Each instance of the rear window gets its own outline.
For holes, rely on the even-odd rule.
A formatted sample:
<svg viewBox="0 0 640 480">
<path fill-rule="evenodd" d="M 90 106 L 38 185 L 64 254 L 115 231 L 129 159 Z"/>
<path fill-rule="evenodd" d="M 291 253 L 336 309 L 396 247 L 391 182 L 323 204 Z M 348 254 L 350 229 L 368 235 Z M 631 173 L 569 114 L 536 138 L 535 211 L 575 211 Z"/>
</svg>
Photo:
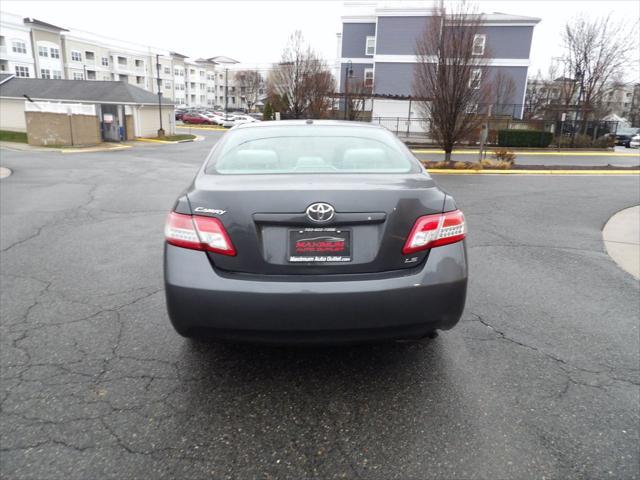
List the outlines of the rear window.
<svg viewBox="0 0 640 480">
<path fill-rule="evenodd" d="M 213 152 L 205 169 L 205 173 L 232 174 L 285 174 L 308 173 L 405 173 L 419 170 L 417 164 L 411 160 L 406 148 L 395 136 L 386 130 L 364 127 L 342 126 L 290 125 L 288 126 L 271 126 L 230 131 L 220 145 Z"/>
</svg>

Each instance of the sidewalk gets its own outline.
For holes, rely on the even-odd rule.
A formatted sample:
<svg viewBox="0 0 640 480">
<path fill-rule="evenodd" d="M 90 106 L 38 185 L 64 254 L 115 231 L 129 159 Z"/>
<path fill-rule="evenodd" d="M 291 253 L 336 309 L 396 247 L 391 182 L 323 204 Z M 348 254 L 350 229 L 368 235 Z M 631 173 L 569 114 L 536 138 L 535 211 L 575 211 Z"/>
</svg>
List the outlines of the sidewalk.
<svg viewBox="0 0 640 480">
<path fill-rule="evenodd" d="M 640 279 L 640 205 L 622 210 L 611 217 L 603 229 L 603 237 L 606 251 L 619 266 L 637 279 Z"/>
</svg>

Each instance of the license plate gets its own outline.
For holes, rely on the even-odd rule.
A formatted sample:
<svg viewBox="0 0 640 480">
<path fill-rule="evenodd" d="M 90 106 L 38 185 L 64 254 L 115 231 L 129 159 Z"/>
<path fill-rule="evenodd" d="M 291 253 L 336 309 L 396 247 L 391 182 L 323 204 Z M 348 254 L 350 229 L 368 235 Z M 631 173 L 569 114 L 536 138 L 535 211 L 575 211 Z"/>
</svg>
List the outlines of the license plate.
<svg viewBox="0 0 640 480">
<path fill-rule="evenodd" d="M 342 263 L 351 261 L 351 238 L 349 230 L 334 228 L 303 228 L 289 231 L 289 262 L 304 263 L 327 263 L 338 262 Z"/>
</svg>

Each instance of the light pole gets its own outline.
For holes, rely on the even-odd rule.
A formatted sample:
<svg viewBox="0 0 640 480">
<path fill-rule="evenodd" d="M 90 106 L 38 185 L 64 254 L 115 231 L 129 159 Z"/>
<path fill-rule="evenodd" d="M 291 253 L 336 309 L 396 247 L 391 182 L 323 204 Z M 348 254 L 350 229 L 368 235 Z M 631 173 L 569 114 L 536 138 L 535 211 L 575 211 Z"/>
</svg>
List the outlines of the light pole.
<svg viewBox="0 0 640 480">
<path fill-rule="evenodd" d="M 225 116 L 227 115 L 228 109 L 228 68 L 225 68 L 225 109 L 224 107 Z"/>
<path fill-rule="evenodd" d="M 348 118 L 348 94 L 349 78 L 353 75 L 352 62 L 353 61 L 349 60 L 348 61 L 345 68 L 345 108 L 344 119 L 347 120 Z"/>
<path fill-rule="evenodd" d="M 161 98 L 162 94 L 161 89 L 160 66 L 159 58 L 159 54 L 157 54 L 156 57 L 157 82 L 158 92 L 158 99 L 159 117 L 160 127 L 158 130 L 158 137 L 162 137 L 165 136 L 165 132 L 163 128 L 162 119 L 162 109 Z"/>
</svg>

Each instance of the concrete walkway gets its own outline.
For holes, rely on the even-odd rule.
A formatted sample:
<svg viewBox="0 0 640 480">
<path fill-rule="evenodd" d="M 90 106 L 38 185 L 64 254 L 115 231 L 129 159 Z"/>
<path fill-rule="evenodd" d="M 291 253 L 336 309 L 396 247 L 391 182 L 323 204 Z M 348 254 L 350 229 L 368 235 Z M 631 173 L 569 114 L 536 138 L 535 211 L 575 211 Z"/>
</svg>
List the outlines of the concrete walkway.
<svg viewBox="0 0 640 480">
<path fill-rule="evenodd" d="M 603 229 L 603 235 L 606 251 L 619 266 L 637 279 L 640 279 L 640 205 L 622 210 L 611 217 Z"/>
</svg>

